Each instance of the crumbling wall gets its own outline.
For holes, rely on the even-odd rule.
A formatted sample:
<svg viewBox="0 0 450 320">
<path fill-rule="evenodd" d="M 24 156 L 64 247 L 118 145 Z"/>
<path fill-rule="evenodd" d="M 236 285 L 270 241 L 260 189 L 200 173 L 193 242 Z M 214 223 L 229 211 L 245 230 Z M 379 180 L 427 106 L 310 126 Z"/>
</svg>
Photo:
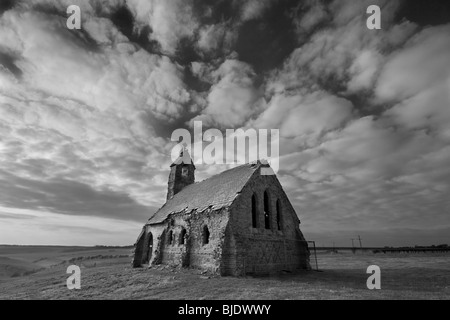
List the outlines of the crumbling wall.
<svg viewBox="0 0 450 320">
<path fill-rule="evenodd" d="M 261 176 L 256 174 L 244 188 L 231 208 L 230 221 L 227 234 L 225 254 L 227 254 L 223 268 L 225 274 L 235 275 L 276 273 L 283 270 L 294 271 L 301 269 L 309 269 L 309 252 L 307 244 L 299 228 L 299 220 L 294 210 L 275 175 Z M 269 197 L 270 219 L 270 229 L 265 229 L 264 212 L 264 193 L 267 189 Z M 252 194 L 257 196 L 257 211 L 258 215 L 257 228 L 252 227 Z M 281 231 L 277 226 L 277 199 L 281 205 Z"/>
<path fill-rule="evenodd" d="M 222 255 L 223 245 L 225 237 L 225 232 L 229 218 L 229 212 L 227 208 L 216 210 L 210 208 L 202 212 L 193 212 L 190 218 L 191 227 L 190 242 L 190 266 L 196 268 L 206 270 L 220 275 L 220 270 Z M 209 240 L 207 244 L 203 244 L 204 230 L 205 225 L 208 229 L 209 233 Z"/>
<path fill-rule="evenodd" d="M 238 275 L 243 273 L 238 269 L 243 266 L 239 266 L 237 258 L 237 248 L 236 239 L 234 236 L 233 225 L 230 223 L 228 223 L 225 233 L 225 238 L 223 244 L 221 263 L 221 268 L 220 273 L 225 276 L 230 275 Z"/>
<path fill-rule="evenodd" d="M 143 266 L 143 265 L 148 264 L 159 263 L 161 256 L 160 251 L 161 245 L 161 238 L 163 237 L 164 227 L 163 225 L 153 225 L 151 226 L 145 225 L 142 230 L 135 245 L 133 258 L 132 265 L 134 268 Z M 152 239 L 152 245 L 150 248 L 150 239 Z"/>
<path fill-rule="evenodd" d="M 143 257 L 144 251 L 144 243 L 146 234 L 145 233 L 145 227 L 144 227 L 139 236 L 134 246 L 134 252 L 132 262 L 132 267 L 135 268 L 140 267 L 142 264 Z"/>
<path fill-rule="evenodd" d="M 161 258 L 159 262 L 160 263 L 173 266 L 186 266 L 188 257 L 189 249 L 190 226 L 189 221 L 184 214 L 173 214 L 165 222 L 165 227 L 163 239 L 161 246 Z M 180 237 L 183 229 L 186 231 L 182 241 Z"/>
<path fill-rule="evenodd" d="M 225 231 L 229 218 L 227 209 L 213 210 L 211 207 L 201 212 L 194 211 L 187 213 L 172 214 L 164 223 L 146 226 L 146 233 L 151 232 L 153 236 L 153 249 L 152 258 L 150 261 L 150 265 L 162 264 L 180 267 L 191 267 L 200 269 L 219 274 L 220 270 L 223 244 L 225 237 Z M 207 244 L 204 243 L 203 235 L 205 225 L 209 231 L 209 240 Z M 184 232 L 183 240 L 181 240 L 181 236 Z"/>
<path fill-rule="evenodd" d="M 162 224 L 150 225 L 146 225 L 146 232 L 149 233 L 151 232 L 153 236 L 153 253 L 152 253 L 150 261 L 149 260 L 149 265 L 160 264 L 162 260 L 162 251 L 164 246 L 165 240 L 165 233 L 166 227 L 164 223 L 160 223 Z"/>
</svg>

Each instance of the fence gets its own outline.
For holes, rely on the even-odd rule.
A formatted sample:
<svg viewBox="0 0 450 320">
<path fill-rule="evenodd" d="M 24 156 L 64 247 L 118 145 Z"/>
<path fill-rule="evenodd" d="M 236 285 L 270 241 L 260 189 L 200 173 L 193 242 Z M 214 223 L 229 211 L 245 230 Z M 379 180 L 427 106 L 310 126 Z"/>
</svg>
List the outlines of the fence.
<svg viewBox="0 0 450 320">
<path fill-rule="evenodd" d="M 310 264 L 312 269 L 316 271 L 319 271 L 318 264 L 317 256 L 317 252 L 316 248 L 315 241 L 306 241 L 308 245 L 308 247 L 310 254 Z M 312 252 L 311 254 L 311 249 L 312 249 L 314 257 L 314 259 L 315 269 L 314 269 L 312 261 L 312 256 L 311 258 Z"/>
</svg>

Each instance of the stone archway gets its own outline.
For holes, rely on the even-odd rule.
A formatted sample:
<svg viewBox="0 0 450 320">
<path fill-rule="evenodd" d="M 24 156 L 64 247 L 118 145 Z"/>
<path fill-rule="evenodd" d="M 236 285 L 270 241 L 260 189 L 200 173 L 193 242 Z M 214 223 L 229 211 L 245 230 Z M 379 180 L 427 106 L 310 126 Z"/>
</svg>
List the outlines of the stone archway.
<svg viewBox="0 0 450 320">
<path fill-rule="evenodd" d="M 134 256 L 134 258 L 132 264 L 134 268 L 140 267 L 142 266 L 144 250 L 145 240 L 145 230 L 142 230 L 140 235 L 135 245 Z"/>
<path fill-rule="evenodd" d="M 147 236 L 147 239 L 145 249 L 144 247 L 145 253 L 143 263 L 144 264 L 149 264 L 151 260 L 153 252 L 153 236 L 151 232 L 149 232 Z"/>
</svg>

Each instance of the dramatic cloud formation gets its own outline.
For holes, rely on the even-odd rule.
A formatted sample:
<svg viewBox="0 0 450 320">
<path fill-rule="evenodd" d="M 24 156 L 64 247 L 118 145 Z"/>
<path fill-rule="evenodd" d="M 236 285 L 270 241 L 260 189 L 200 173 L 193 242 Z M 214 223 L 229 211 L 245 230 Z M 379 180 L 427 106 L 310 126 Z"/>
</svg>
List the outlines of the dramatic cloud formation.
<svg viewBox="0 0 450 320">
<path fill-rule="evenodd" d="M 254 72 L 248 64 L 235 60 L 227 60 L 217 69 L 212 72 L 211 77 L 214 83 L 212 86 L 207 98 L 208 104 L 202 115 L 194 120 L 203 120 L 206 124 L 217 125 L 221 127 L 233 128 L 244 124 L 254 111 L 256 103 L 260 96 L 254 86 L 253 79 L 255 76 Z"/>
<path fill-rule="evenodd" d="M 135 15 L 136 19 L 139 24 L 146 24 L 152 28 L 151 38 L 157 41 L 161 46 L 163 51 L 169 54 L 174 54 L 181 39 L 193 37 L 195 32 L 199 26 L 194 13 L 192 0 L 132 0 L 127 3 Z"/>
<path fill-rule="evenodd" d="M 449 243 L 450 117 L 450 22 L 448 5 L 428 6 L 426 1 L 348 0 L 263 1 L 131 0 L 39 0 L 35 1 L 17 0 L 0 5 L 0 243 L 111 244 L 132 244 L 144 221 L 165 201 L 171 148 L 170 134 L 177 128 L 192 128 L 193 121 L 202 120 L 205 128 L 230 129 L 279 129 L 281 155 L 279 177 L 301 220 L 306 237 L 324 245 L 349 245 L 349 239 L 360 234 L 368 245 L 407 245 Z M 366 29 L 366 8 L 374 3 L 382 8 L 382 30 Z M 66 8 L 72 4 L 79 5 L 82 11 L 82 30 L 68 30 Z M 197 181 L 228 167 L 197 165 Z"/>
</svg>

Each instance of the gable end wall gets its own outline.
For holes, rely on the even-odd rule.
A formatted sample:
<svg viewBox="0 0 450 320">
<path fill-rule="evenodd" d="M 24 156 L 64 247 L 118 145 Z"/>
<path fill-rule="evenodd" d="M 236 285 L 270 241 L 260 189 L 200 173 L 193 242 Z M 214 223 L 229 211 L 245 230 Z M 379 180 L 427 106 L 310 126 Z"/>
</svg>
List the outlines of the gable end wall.
<svg viewBox="0 0 450 320">
<path fill-rule="evenodd" d="M 276 176 L 261 176 L 256 172 L 231 207 L 231 213 L 226 242 L 226 252 L 233 252 L 235 256 L 228 268 L 224 267 L 225 273 L 233 275 L 277 273 L 283 270 L 294 271 L 301 269 L 310 269 L 309 262 L 309 250 L 299 226 L 299 220 L 292 206 Z M 270 222 L 271 226 L 270 230 L 265 229 L 264 213 L 264 193 L 268 189 L 271 215 Z M 252 203 L 251 199 L 253 194 L 257 195 L 258 217 L 258 226 L 255 230 L 252 226 Z M 281 217 L 282 231 L 277 230 L 276 213 L 276 202 L 278 198 L 281 203 Z"/>
</svg>

